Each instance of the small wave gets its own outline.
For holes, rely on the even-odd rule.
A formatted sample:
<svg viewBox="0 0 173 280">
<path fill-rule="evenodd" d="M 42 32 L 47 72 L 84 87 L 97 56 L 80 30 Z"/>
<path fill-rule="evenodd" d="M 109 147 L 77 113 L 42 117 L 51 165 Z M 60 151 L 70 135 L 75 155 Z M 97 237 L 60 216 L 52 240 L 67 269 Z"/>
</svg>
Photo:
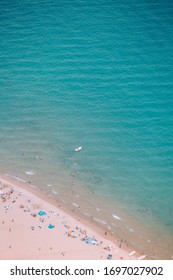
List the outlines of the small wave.
<svg viewBox="0 0 173 280">
<path fill-rule="evenodd" d="M 16 176 L 11 177 L 15 179 L 18 181 L 19 181 L 23 183 L 27 183 L 27 181 Z"/>
<path fill-rule="evenodd" d="M 102 210 L 100 208 L 96 208 L 97 212 L 98 211 Z"/>
<path fill-rule="evenodd" d="M 58 195 L 58 192 L 54 191 L 52 191 L 52 194 L 57 195 Z"/>
<path fill-rule="evenodd" d="M 65 202 L 66 201 L 61 198 L 59 198 L 59 202 L 60 200 L 64 205 Z"/>
<path fill-rule="evenodd" d="M 73 203 L 73 207 L 74 206 L 78 208 L 80 208 L 80 205 L 79 205 L 75 203 Z"/>
<path fill-rule="evenodd" d="M 44 157 L 38 156 L 34 157 L 37 159 L 41 159 L 40 160 Z"/>
<path fill-rule="evenodd" d="M 111 225 L 117 228 L 119 227 L 113 223 L 111 223 Z"/>
<path fill-rule="evenodd" d="M 88 217 L 92 217 L 91 216 L 90 214 L 85 212 L 81 212 L 82 214 Z"/>
<path fill-rule="evenodd" d="M 133 232 L 135 231 L 131 228 L 127 226 L 125 227 L 129 230 L 127 231 Z"/>
<path fill-rule="evenodd" d="M 4 175 L 17 180 L 21 182 L 26 183 L 27 181 L 18 177 L 19 176 L 15 176 L 5 173 Z"/>
<path fill-rule="evenodd" d="M 107 229 L 111 231 L 113 229 L 109 226 L 107 226 Z"/>
<path fill-rule="evenodd" d="M 137 251 L 133 251 L 131 252 L 127 255 L 131 256 L 135 254 L 136 252 Z"/>
<path fill-rule="evenodd" d="M 113 214 L 112 215 L 113 218 L 119 220 L 123 220 L 121 218 Z"/>
<path fill-rule="evenodd" d="M 47 187 L 51 187 L 53 185 L 51 184 L 47 184 Z"/>
<path fill-rule="evenodd" d="M 4 175 L 10 177 L 15 177 L 9 174 L 5 173 Z"/>
<path fill-rule="evenodd" d="M 36 174 L 32 171 L 25 171 L 25 174 L 29 175 L 33 175 Z"/>
<path fill-rule="evenodd" d="M 107 224 L 105 221 L 95 218 L 94 219 L 94 220 L 105 225 Z"/>
<path fill-rule="evenodd" d="M 139 257 L 138 260 L 143 260 L 146 256 L 147 255 L 143 255 Z"/>
<path fill-rule="evenodd" d="M 21 182 L 22 182 L 26 183 L 27 181 L 18 177 L 14 177 L 15 179 Z"/>
<path fill-rule="evenodd" d="M 10 177 L 11 178 L 15 178 L 15 176 L 5 173 L 4 175 Z"/>
</svg>

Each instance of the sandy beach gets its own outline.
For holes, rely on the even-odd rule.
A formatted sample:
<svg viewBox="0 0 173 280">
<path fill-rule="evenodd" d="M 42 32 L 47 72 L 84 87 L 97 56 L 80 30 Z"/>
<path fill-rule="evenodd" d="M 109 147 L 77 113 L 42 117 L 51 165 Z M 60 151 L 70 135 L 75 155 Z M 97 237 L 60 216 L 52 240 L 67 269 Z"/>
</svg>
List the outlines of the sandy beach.
<svg viewBox="0 0 173 280">
<path fill-rule="evenodd" d="M 0 237 L 1 241 L 0 256 L 1 260 L 31 259 L 35 260 L 40 259 L 45 259 L 92 260 L 101 260 L 112 259 L 116 260 L 145 259 L 145 256 L 140 256 L 132 249 L 121 247 L 121 245 L 115 242 L 110 241 L 105 233 L 100 234 L 93 229 L 92 226 L 87 226 L 72 213 L 70 214 L 62 209 L 61 205 L 53 202 L 36 188 L 26 183 L 20 182 L 5 175 L 0 175 Z"/>
</svg>

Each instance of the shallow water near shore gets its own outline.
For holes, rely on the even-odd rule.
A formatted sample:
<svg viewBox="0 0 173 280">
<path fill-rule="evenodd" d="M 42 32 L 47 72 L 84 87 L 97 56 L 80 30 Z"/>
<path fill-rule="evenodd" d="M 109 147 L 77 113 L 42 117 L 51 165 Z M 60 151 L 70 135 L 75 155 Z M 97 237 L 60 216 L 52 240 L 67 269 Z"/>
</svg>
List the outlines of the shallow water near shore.
<svg viewBox="0 0 173 280">
<path fill-rule="evenodd" d="M 168 251 L 168 259 L 173 255 L 173 187 L 173 145 L 173 102 L 172 91 L 173 87 L 172 18 L 173 6 L 169 0 L 166 6 L 160 0 L 157 4 L 135 1 L 77 1 L 46 1 L 23 1 L 22 5 L 9 1 L 1 1 L 1 15 L 0 78 L 0 127 L 1 131 L 0 146 L 1 159 L 0 166 L 1 171 L 31 182 L 54 196 L 58 196 L 68 205 L 79 211 L 77 206 L 80 205 L 80 212 L 87 217 L 93 216 L 95 222 L 116 233 L 117 223 L 122 224 L 124 238 L 134 240 L 132 224 L 140 229 L 140 225 L 146 226 L 146 237 L 151 230 L 151 237 L 157 233 L 156 244 L 166 243 L 164 251 Z M 73 150 L 78 146 L 83 146 L 79 153 Z M 156 257 L 161 254 L 157 252 Z"/>
</svg>

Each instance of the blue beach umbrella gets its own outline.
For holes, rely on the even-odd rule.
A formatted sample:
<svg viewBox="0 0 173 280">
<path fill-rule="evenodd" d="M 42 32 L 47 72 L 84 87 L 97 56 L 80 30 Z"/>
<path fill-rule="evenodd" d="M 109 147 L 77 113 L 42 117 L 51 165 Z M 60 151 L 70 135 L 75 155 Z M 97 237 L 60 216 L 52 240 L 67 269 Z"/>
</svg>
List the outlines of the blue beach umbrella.
<svg viewBox="0 0 173 280">
<path fill-rule="evenodd" d="M 107 259 L 112 259 L 112 254 L 108 254 L 107 257 Z"/>
<path fill-rule="evenodd" d="M 38 215 L 42 216 L 46 215 L 46 212 L 42 211 L 40 211 L 39 210 Z"/>
<path fill-rule="evenodd" d="M 50 229 L 54 228 L 55 226 L 51 224 L 49 224 L 48 227 Z"/>
</svg>

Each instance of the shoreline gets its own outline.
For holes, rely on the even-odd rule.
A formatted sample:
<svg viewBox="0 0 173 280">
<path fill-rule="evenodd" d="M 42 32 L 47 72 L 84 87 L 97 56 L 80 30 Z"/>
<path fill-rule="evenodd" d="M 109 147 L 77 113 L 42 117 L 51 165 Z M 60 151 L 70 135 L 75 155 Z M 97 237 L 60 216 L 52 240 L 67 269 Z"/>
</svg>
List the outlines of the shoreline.
<svg viewBox="0 0 173 280">
<path fill-rule="evenodd" d="M 15 180 L 4 175 L 0 175 L 0 186 L 1 198 L 0 203 L 1 207 L 0 236 L 3 243 L 0 255 L 0 259 L 70 259 L 94 259 L 98 260 L 110 258 L 113 259 L 145 259 L 146 255 L 141 255 L 132 248 L 128 247 L 120 241 L 119 245 L 117 240 L 107 232 L 103 232 L 101 228 L 100 229 L 92 222 L 87 222 L 79 217 L 76 213 L 68 211 L 62 204 L 58 204 L 53 198 L 48 196 L 36 187 L 26 183 Z M 46 214 L 42 216 L 37 213 L 45 212 Z"/>
</svg>

